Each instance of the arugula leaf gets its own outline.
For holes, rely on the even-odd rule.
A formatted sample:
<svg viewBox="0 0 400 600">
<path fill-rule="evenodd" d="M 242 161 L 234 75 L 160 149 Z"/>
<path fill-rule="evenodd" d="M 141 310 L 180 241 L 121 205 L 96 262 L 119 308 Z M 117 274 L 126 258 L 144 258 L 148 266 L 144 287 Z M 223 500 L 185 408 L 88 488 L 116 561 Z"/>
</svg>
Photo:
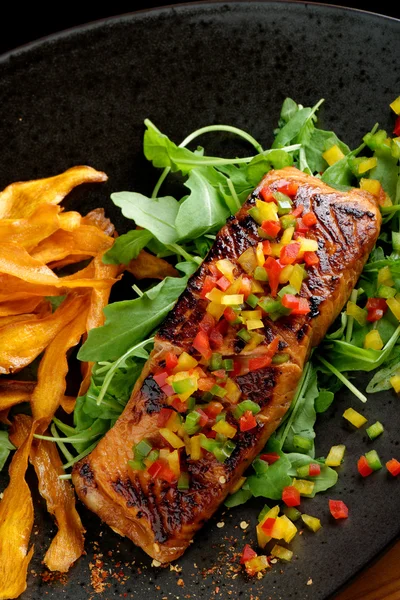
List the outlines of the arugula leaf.
<svg viewBox="0 0 400 600">
<path fill-rule="evenodd" d="M 307 121 L 313 113 L 311 108 L 307 107 L 308 108 L 302 108 L 295 112 L 291 118 L 286 123 L 278 132 L 272 145 L 272 148 L 281 148 L 291 143 L 296 137 L 300 132 L 302 128 Z"/>
<path fill-rule="evenodd" d="M 327 168 L 324 172 L 321 178 L 324 182 L 338 189 L 347 189 L 352 186 L 354 179 L 354 175 L 348 164 L 348 159 L 346 155 L 345 157 L 335 163 Z"/>
<path fill-rule="evenodd" d="M 253 188 L 259 183 L 262 178 L 271 168 L 278 169 L 293 165 L 293 158 L 287 151 L 280 149 L 266 151 L 254 157 L 252 161 L 247 166 L 247 176 L 252 188 Z"/>
<path fill-rule="evenodd" d="M 11 451 L 15 450 L 15 446 L 10 442 L 7 430 L 0 430 L 0 471 L 2 470 L 8 458 Z"/>
<path fill-rule="evenodd" d="M 315 409 L 317 413 L 324 413 L 329 408 L 332 403 L 334 399 L 334 394 L 331 390 L 320 389 L 317 397 L 315 400 Z"/>
<path fill-rule="evenodd" d="M 115 241 L 113 245 L 103 256 L 103 263 L 108 264 L 123 264 L 127 265 L 131 260 L 137 258 L 139 253 L 150 241 L 153 237 L 152 233 L 145 229 L 134 229 L 124 234 L 120 235 Z"/>
<path fill-rule="evenodd" d="M 377 165 L 370 172 L 369 176 L 370 178 L 379 180 L 383 188 L 390 197 L 392 201 L 395 201 L 399 174 L 398 158 L 393 157 L 388 146 L 379 148 L 373 153 L 377 158 Z"/>
<path fill-rule="evenodd" d="M 184 185 L 191 190 L 191 194 L 187 197 L 180 204 L 175 223 L 175 228 L 178 234 L 178 239 L 182 240 L 196 238 L 211 230 L 220 229 L 229 215 L 229 210 L 219 194 L 214 187 L 210 184 L 207 176 L 207 172 L 202 169 L 193 169 Z"/>
<path fill-rule="evenodd" d="M 314 173 L 322 173 L 327 167 L 327 163 L 322 156 L 324 152 L 336 144 L 346 156 L 350 151 L 349 147 L 339 139 L 333 131 L 328 131 L 316 128 L 315 128 L 305 146 L 305 151 L 307 162 L 311 171 Z"/>
<path fill-rule="evenodd" d="M 114 360 L 121 356 L 135 344 L 141 341 L 159 325 L 173 307 L 186 286 L 188 277 L 168 277 L 136 299 L 117 302 L 108 305 L 104 310 L 106 320 L 103 326 L 90 330 L 87 340 L 80 349 L 78 353 L 78 359 L 84 361 L 95 361 Z"/>
<path fill-rule="evenodd" d="M 170 244 L 177 241 L 179 237 L 174 225 L 179 208 L 179 202 L 174 198 L 169 196 L 157 199 L 149 198 L 141 194 L 134 192 L 119 192 L 111 194 L 111 198 L 115 205 L 121 208 L 122 213 L 126 218 L 131 219 L 139 226 L 149 231 L 164 244 Z"/>
<path fill-rule="evenodd" d="M 392 355 L 392 360 L 390 360 L 384 368 L 377 371 L 369 383 L 366 389 L 366 393 L 375 393 L 386 390 L 391 389 L 392 387 L 390 380 L 391 377 L 400 372 L 400 348 L 396 348 Z"/>
<path fill-rule="evenodd" d="M 312 494 L 309 497 L 313 498 L 318 493 L 328 489 L 336 484 L 338 477 L 338 473 L 333 469 L 325 465 L 322 461 L 318 461 L 304 454 L 296 453 L 291 453 L 286 455 L 286 457 L 290 462 L 291 465 L 288 472 L 291 477 L 298 477 L 297 469 L 303 466 L 313 463 L 318 463 L 321 467 L 321 473 L 317 476 L 309 479 L 315 483 Z"/>
<path fill-rule="evenodd" d="M 238 506 L 247 502 L 253 495 L 250 489 L 246 485 L 247 481 L 243 487 L 233 494 L 229 495 L 225 501 L 224 504 L 226 507 L 231 508 Z"/>
<path fill-rule="evenodd" d="M 291 467 L 291 464 L 286 454 L 278 450 L 281 458 L 266 468 L 264 473 L 251 475 L 247 478 L 246 483 L 253 496 L 260 497 L 260 496 L 274 500 L 281 500 L 283 488 L 287 486 L 291 485 L 292 479 L 288 474 Z M 269 443 L 267 447 L 270 447 Z"/>
</svg>

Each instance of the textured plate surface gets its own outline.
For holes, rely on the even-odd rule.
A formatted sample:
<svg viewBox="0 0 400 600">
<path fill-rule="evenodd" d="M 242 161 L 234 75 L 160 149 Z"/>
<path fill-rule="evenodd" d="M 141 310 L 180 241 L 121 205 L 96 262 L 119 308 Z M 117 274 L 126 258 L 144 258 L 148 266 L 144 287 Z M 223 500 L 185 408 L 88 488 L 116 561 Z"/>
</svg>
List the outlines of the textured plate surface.
<svg viewBox="0 0 400 600">
<path fill-rule="evenodd" d="M 283 99 L 288 95 L 306 106 L 326 98 L 319 115 L 323 126 L 333 130 L 352 147 L 377 122 L 389 131 L 394 118 L 387 106 L 399 92 L 400 22 L 371 14 L 315 4 L 243 2 L 183 5 L 119 17 L 73 30 L 13 52 L 0 60 L 0 187 L 17 180 L 49 176 L 82 162 L 108 173 L 108 183 L 79 189 L 70 198 L 67 206 L 85 211 L 102 204 L 121 232 L 128 228 L 109 201 L 110 192 L 131 189 L 150 194 L 156 176 L 142 156 L 143 120 L 147 117 L 178 143 L 192 130 L 210 123 L 228 123 L 248 130 L 268 148 Z M 263 502 L 255 500 L 244 507 L 221 512 L 198 534 L 193 545 L 172 570 L 154 568 L 142 551 L 118 536 L 80 505 L 80 511 L 87 530 L 86 556 L 82 557 L 68 575 L 57 577 L 44 573 L 41 561 L 54 529 L 41 498 L 34 498 L 37 511 L 34 534 L 35 554 L 23 600 L 109 598 L 163 599 L 262 598 L 266 600 L 320 600 L 328 598 L 400 534 L 400 505 L 399 482 L 389 478 L 383 470 L 364 482 L 357 476 L 356 459 L 367 450 L 365 434 L 345 429 L 341 415 L 348 405 L 358 408 L 355 398 L 340 392 L 333 407 L 319 419 L 317 427 L 317 455 L 324 455 L 333 443 L 345 443 L 348 454 L 336 489 L 303 504 L 305 510 L 322 518 L 323 528 L 315 535 L 306 532 L 292 543 L 296 558 L 287 566 L 276 565 L 262 580 L 247 581 L 237 570 L 237 554 L 246 542 L 254 543 L 254 525 Z M 372 423 L 378 419 L 385 424 L 385 433 L 374 445 L 384 461 L 399 455 L 400 413 L 395 395 L 389 393 L 371 398 L 364 411 Z M 210 152 L 248 154 L 249 148 L 224 135 L 201 140 Z M 334 523 L 327 517 L 327 498 L 342 498 L 350 507 L 350 518 L 344 523 Z M 251 525 L 244 532 L 239 525 L 243 519 Z M 7 484 L 4 472 L 0 480 L 0 491 Z M 357 379 L 363 387 L 367 377 Z"/>
</svg>

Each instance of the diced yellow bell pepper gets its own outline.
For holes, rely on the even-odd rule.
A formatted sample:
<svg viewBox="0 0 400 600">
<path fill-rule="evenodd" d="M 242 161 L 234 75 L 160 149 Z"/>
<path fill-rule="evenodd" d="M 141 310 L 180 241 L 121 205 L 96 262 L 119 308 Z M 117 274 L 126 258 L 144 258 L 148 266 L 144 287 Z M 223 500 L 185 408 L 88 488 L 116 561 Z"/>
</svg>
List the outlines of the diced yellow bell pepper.
<svg viewBox="0 0 400 600">
<path fill-rule="evenodd" d="M 233 272 L 235 268 L 235 264 L 234 264 L 230 261 L 227 259 L 221 259 L 216 262 L 216 266 L 221 273 L 223 275 L 232 283 L 234 280 L 234 274 Z"/>
<path fill-rule="evenodd" d="M 283 515 L 279 517 L 279 519 L 284 526 L 284 533 L 283 538 L 285 542 L 290 543 L 296 535 L 298 531 L 296 526 L 294 524 L 286 515 Z"/>
<path fill-rule="evenodd" d="M 281 249 L 283 248 L 283 244 L 280 242 L 274 242 L 269 246 L 271 246 L 271 250 L 270 255 L 275 257 L 279 257 L 280 255 Z"/>
<path fill-rule="evenodd" d="M 366 324 L 367 320 L 368 313 L 367 310 L 363 309 L 360 307 L 354 302 L 350 301 L 348 301 L 346 308 L 346 313 L 347 315 L 352 317 L 362 326 Z"/>
<path fill-rule="evenodd" d="M 373 329 L 366 334 L 363 345 L 365 349 L 369 349 L 380 350 L 382 349 L 384 345 L 380 335 L 378 331 Z"/>
<path fill-rule="evenodd" d="M 379 199 L 379 205 L 383 207 L 386 207 L 394 205 L 389 195 L 385 192 L 384 193 L 383 201 L 382 199 Z"/>
<path fill-rule="evenodd" d="M 257 332 L 252 332 L 251 336 L 252 335 L 251 339 L 242 350 L 242 353 L 246 353 L 251 351 L 255 349 L 257 347 L 265 340 L 265 336 Z"/>
<path fill-rule="evenodd" d="M 246 326 L 249 331 L 261 328 L 265 327 L 264 326 L 264 324 L 262 320 L 260 319 L 248 319 L 246 322 Z"/>
<path fill-rule="evenodd" d="M 251 246 L 244 251 L 238 258 L 238 263 L 247 274 L 252 274 L 258 263 L 257 257 L 254 248 Z M 231 292 L 228 287 L 229 293 Z"/>
<path fill-rule="evenodd" d="M 271 538 L 279 540 L 280 539 L 284 539 L 287 527 L 286 523 L 281 519 L 283 518 L 278 516 L 276 519 L 271 532 Z"/>
<path fill-rule="evenodd" d="M 377 280 L 379 285 L 386 285 L 390 287 L 394 286 L 394 282 L 389 265 L 381 268 L 378 272 Z"/>
<path fill-rule="evenodd" d="M 272 220 L 277 221 L 279 220 L 278 213 L 278 209 L 277 205 L 273 202 L 264 202 L 256 199 L 256 206 L 259 211 L 261 219 L 264 221 L 267 220 Z"/>
<path fill-rule="evenodd" d="M 397 393 L 399 394 L 400 392 L 400 374 L 395 374 L 395 375 L 391 377 L 389 381 L 396 392 Z"/>
<path fill-rule="evenodd" d="M 262 555 L 254 558 L 250 560 L 245 563 L 245 567 L 248 574 L 253 575 L 266 569 L 271 567 L 268 561 L 267 556 Z"/>
<path fill-rule="evenodd" d="M 263 246 L 262 242 L 259 242 L 256 247 L 256 254 L 257 262 L 258 266 L 263 266 L 265 261 L 264 251 L 263 250 Z"/>
<path fill-rule="evenodd" d="M 182 439 L 178 437 L 175 433 L 166 428 L 161 428 L 159 431 L 161 435 L 174 449 L 183 448 L 185 445 Z"/>
<path fill-rule="evenodd" d="M 280 239 L 282 245 L 286 245 L 290 243 L 292 241 L 293 235 L 295 230 L 294 227 L 287 227 L 289 228 L 285 229 L 281 237 L 281 241 Z"/>
<path fill-rule="evenodd" d="M 264 290 L 262 285 L 261 284 L 261 283 L 254 279 L 252 279 L 251 282 L 251 293 L 255 294 L 259 293 L 263 293 Z"/>
<path fill-rule="evenodd" d="M 364 425 L 367 421 L 367 419 L 363 415 L 356 411 L 352 408 L 349 408 L 344 411 L 343 416 L 344 418 L 357 428 L 359 428 Z"/>
<path fill-rule="evenodd" d="M 336 445 L 332 446 L 325 460 L 325 465 L 332 467 L 340 466 L 343 460 L 344 455 L 345 451 L 345 445 Z"/>
<path fill-rule="evenodd" d="M 258 545 L 262 548 L 264 548 L 268 542 L 272 539 L 270 536 L 266 535 L 261 526 L 265 523 L 268 518 L 272 518 L 276 519 L 278 517 L 280 509 L 279 505 L 276 505 L 268 511 L 260 522 L 256 527 Z"/>
<path fill-rule="evenodd" d="M 292 274 L 294 269 L 294 265 L 286 265 L 282 270 L 279 275 L 279 283 L 283 284 L 288 282 L 290 277 Z"/>
<path fill-rule="evenodd" d="M 244 295 L 242 294 L 224 294 L 221 300 L 221 304 L 225 306 L 240 305 L 244 302 Z"/>
<path fill-rule="evenodd" d="M 323 153 L 322 152 L 322 156 L 328 164 L 330 166 L 334 164 L 340 160 L 345 156 L 338 146 L 334 145 L 331 147 Z"/>
<path fill-rule="evenodd" d="M 310 496 L 313 492 L 315 485 L 316 484 L 312 481 L 299 479 L 300 480 L 295 479 L 294 477 L 292 485 L 299 491 L 301 496 L 306 496 L 304 497 Z"/>
<path fill-rule="evenodd" d="M 174 450 L 174 451 L 170 453 L 167 459 L 169 467 L 178 478 L 179 478 L 181 470 L 180 467 L 180 463 L 179 454 L 177 450 Z"/>
<path fill-rule="evenodd" d="M 381 189 L 381 185 L 379 181 L 374 179 L 371 179 L 361 178 L 360 183 L 360 189 L 367 191 L 377 197 L 379 196 Z"/>
<path fill-rule="evenodd" d="M 300 243 L 299 257 L 300 256 L 305 252 L 308 251 L 312 251 L 314 252 L 318 250 L 318 243 L 315 239 L 300 237 L 300 235 L 296 242 Z"/>
<path fill-rule="evenodd" d="M 210 301 L 219 304 L 217 303 L 221 304 L 223 299 L 225 295 L 225 292 L 216 288 L 214 288 L 209 292 L 207 293 L 205 297 Z"/>
<path fill-rule="evenodd" d="M 177 373 L 183 371 L 188 371 L 194 368 L 198 365 L 198 361 L 191 356 L 186 352 L 184 350 L 179 356 L 177 365 L 173 368 L 173 373 Z"/>
<path fill-rule="evenodd" d="M 218 433 L 227 437 L 228 438 L 232 438 L 236 435 L 237 431 L 237 428 L 236 428 L 231 425 L 226 421 L 222 420 L 220 420 L 211 428 Z"/>
<path fill-rule="evenodd" d="M 261 319 L 262 317 L 262 313 L 261 309 L 256 309 L 254 310 L 246 311 L 244 310 L 240 312 L 240 316 L 242 317 L 245 322 L 249 319 Z"/>
<path fill-rule="evenodd" d="M 395 317 L 400 321 L 400 300 L 398 299 L 398 295 L 395 296 L 386 300 L 388 306 Z"/>
<path fill-rule="evenodd" d="M 368 171 L 377 166 L 377 162 L 378 162 L 376 157 L 370 157 L 360 162 L 358 166 L 358 170 L 359 174 L 362 174 Z"/>
<path fill-rule="evenodd" d="M 272 556 L 281 560 L 285 562 L 289 562 L 291 561 L 293 556 L 293 552 L 292 551 L 277 544 L 272 548 L 271 552 L 271 556 Z"/>
<path fill-rule="evenodd" d="M 220 319 L 224 312 L 225 308 L 225 306 L 219 303 L 214 302 L 210 302 L 207 306 L 206 311 L 208 313 L 212 316 L 218 321 Z"/>
<path fill-rule="evenodd" d="M 306 514 L 301 514 L 301 518 L 307 527 L 309 529 L 314 532 L 316 532 L 322 527 L 320 519 L 311 516 Z"/>
<path fill-rule="evenodd" d="M 159 458 L 163 460 L 168 460 L 168 456 L 170 455 L 171 451 L 167 448 L 162 448 L 161 450 L 160 448 Z"/>
<path fill-rule="evenodd" d="M 228 378 L 225 384 L 226 395 L 224 399 L 234 404 L 236 404 L 240 398 L 241 394 L 241 391 L 239 387 L 232 379 Z"/>
<path fill-rule="evenodd" d="M 400 97 L 399 95 L 390 105 L 390 106 L 394 112 L 398 115 L 400 115 Z"/>
<path fill-rule="evenodd" d="M 201 437 L 200 435 L 195 435 L 190 438 L 190 458 L 193 460 L 198 460 L 202 458 Z"/>
<path fill-rule="evenodd" d="M 178 413 L 174 411 L 169 418 L 165 425 L 165 428 L 176 433 L 180 427 L 181 425 L 181 421 Z"/>
<path fill-rule="evenodd" d="M 295 288 L 298 293 L 300 292 L 305 273 L 303 269 L 299 264 L 295 264 L 292 272 L 290 276 L 289 277 L 289 284 Z"/>
</svg>

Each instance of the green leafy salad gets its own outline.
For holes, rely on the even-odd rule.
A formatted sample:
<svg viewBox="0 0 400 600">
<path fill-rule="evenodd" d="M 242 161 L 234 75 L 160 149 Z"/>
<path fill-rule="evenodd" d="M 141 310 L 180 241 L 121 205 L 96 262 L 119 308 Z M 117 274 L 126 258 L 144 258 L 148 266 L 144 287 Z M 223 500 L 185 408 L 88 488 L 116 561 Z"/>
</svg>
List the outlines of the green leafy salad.
<svg viewBox="0 0 400 600">
<path fill-rule="evenodd" d="M 290 408 L 278 430 L 272 435 L 264 451 L 265 455 L 279 456 L 279 460 L 255 460 L 238 489 L 226 499 L 226 505 L 232 507 L 245 502 L 253 496 L 281 501 L 283 489 L 301 474 L 306 481 L 310 464 L 319 466 L 307 494 L 310 498 L 336 484 L 338 475 L 335 462 L 315 457 L 315 427 L 318 413 L 327 411 L 340 387 L 346 386 L 364 403 L 367 395 L 390 389 L 400 392 L 400 179 L 399 175 L 400 133 L 395 127 L 395 136 L 374 126 L 364 137 L 359 146 L 352 150 L 332 132 L 319 128 L 317 115 L 322 99 L 313 107 L 303 107 L 288 97 L 283 103 L 271 148 L 266 149 L 248 133 L 232 126 L 212 125 L 195 131 L 177 145 L 146 119 L 143 148 L 145 156 L 161 174 L 150 197 L 126 191 L 111 194 L 112 200 L 126 218 L 132 220 L 132 230 L 118 237 L 103 259 L 108 264 L 127 264 L 144 249 L 171 262 L 180 275 L 166 278 L 143 289 L 134 284 L 131 299 L 111 303 L 104 309 L 106 320 L 104 326 L 90 331 L 88 338 L 79 351 L 78 360 L 95 362 L 90 386 L 86 394 L 78 398 L 71 424 L 54 417 L 50 436 L 36 436 L 54 441 L 65 458 L 65 479 L 73 464 L 91 451 L 122 413 L 152 347 L 155 332 L 174 305 L 213 244 L 216 234 L 230 215 L 235 214 L 269 169 L 294 166 L 341 190 L 360 187 L 373 193 L 378 199 L 383 219 L 381 233 L 347 305 L 307 364 Z M 188 148 L 198 136 L 217 135 L 221 132 L 226 136 L 238 136 L 249 144 L 248 157 L 228 158 L 209 156 L 204 147 Z M 182 197 L 162 196 L 163 183 L 170 173 L 177 173 L 182 179 Z M 351 371 L 376 371 L 366 390 L 355 387 L 351 381 Z M 0 468 L 4 464 L 12 448 L 5 431 L 0 431 Z M 399 98 L 391 106 L 397 112 Z"/>
</svg>

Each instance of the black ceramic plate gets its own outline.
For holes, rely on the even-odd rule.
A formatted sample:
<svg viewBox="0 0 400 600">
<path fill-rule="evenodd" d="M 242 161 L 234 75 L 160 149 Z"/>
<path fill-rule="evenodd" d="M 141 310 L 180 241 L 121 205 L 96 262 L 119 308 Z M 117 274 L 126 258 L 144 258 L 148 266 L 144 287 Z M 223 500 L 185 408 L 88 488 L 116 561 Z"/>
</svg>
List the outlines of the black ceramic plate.
<svg viewBox="0 0 400 600">
<path fill-rule="evenodd" d="M 123 16 L 63 33 L 4 56 L 0 62 L 0 187 L 17 180 L 49 176 L 82 162 L 108 173 L 109 182 L 74 192 L 68 206 L 87 210 L 102 204 L 121 232 L 128 228 L 109 201 L 110 192 L 131 189 L 149 193 L 156 177 L 142 157 L 143 120 L 148 117 L 177 143 L 197 127 L 213 123 L 229 123 L 248 130 L 268 148 L 283 99 L 288 95 L 306 106 L 326 98 L 320 116 L 324 127 L 332 129 L 353 147 L 375 122 L 390 130 L 394 119 L 388 105 L 399 93 L 400 22 L 368 13 L 315 4 L 243 2 L 183 5 Z M 360 408 L 356 399 L 345 392 L 339 394 L 333 408 L 319 419 L 317 429 L 317 454 L 324 455 L 333 443 L 346 443 L 347 455 L 336 489 L 307 502 L 306 510 L 321 517 L 324 528 L 315 535 L 306 532 L 294 541 L 295 560 L 286 566 L 277 565 L 261 580 L 248 581 L 231 570 L 233 557 L 247 542 L 254 543 L 254 526 L 262 501 L 229 511 L 223 510 L 200 532 L 183 558 L 176 563 L 176 570 L 153 568 L 150 559 L 130 542 L 122 539 L 80 505 L 80 511 L 87 531 L 86 554 L 67 575 L 46 583 L 41 560 L 55 528 L 40 499 L 35 497 L 36 523 L 33 539 L 36 547 L 24 600 L 104 598 L 166 599 L 257 598 L 276 600 L 327 599 L 400 535 L 400 505 L 399 482 L 388 477 L 384 469 L 364 481 L 357 476 L 356 459 L 367 450 L 365 434 L 347 431 L 340 415 L 347 406 Z M 364 409 L 371 423 L 378 419 L 385 424 L 385 432 L 374 446 L 384 460 L 399 455 L 400 410 L 394 393 L 371 397 Z M 228 135 L 204 139 L 209 153 L 245 153 L 249 148 L 234 145 Z M 332 522 L 327 515 L 328 497 L 343 499 L 350 507 L 350 518 L 344 522 Z M 244 519 L 250 524 L 245 532 L 238 526 Z M 104 591 L 94 584 L 100 574 Z M 0 489 L 6 485 L 6 476 L 1 474 Z M 358 381 L 364 386 L 368 378 L 361 376 Z"/>
</svg>

